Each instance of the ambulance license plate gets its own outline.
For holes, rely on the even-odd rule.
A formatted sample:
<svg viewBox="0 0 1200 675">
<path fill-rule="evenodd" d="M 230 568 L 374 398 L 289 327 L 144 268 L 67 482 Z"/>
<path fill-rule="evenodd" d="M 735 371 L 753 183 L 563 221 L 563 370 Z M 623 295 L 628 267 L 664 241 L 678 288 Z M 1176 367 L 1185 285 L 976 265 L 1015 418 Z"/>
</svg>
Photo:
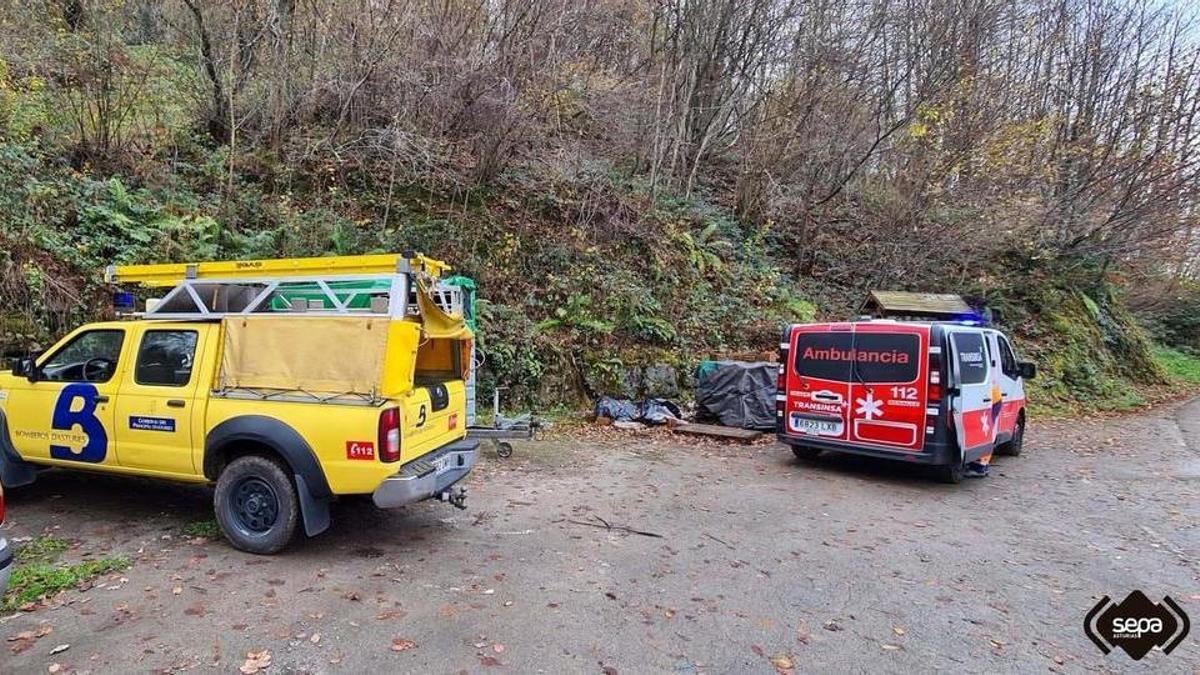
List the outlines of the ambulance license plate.
<svg viewBox="0 0 1200 675">
<path fill-rule="evenodd" d="M 807 434 L 825 436 L 841 436 L 844 428 L 843 420 L 825 419 L 819 419 L 803 416 L 799 413 L 791 413 L 791 426 L 794 431 Z"/>
</svg>

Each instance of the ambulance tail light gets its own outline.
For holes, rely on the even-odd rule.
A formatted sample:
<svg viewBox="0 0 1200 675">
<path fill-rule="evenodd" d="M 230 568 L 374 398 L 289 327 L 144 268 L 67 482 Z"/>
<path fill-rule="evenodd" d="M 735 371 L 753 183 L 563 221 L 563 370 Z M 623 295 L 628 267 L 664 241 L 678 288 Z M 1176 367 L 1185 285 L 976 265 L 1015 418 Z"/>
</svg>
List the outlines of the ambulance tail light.
<svg viewBox="0 0 1200 675">
<path fill-rule="evenodd" d="M 379 457 L 381 461 L 389 463 L 399 461 L 401 457 L 400 413 L 398 408 L 392 407 L 382 411 L 379 418 L 378 429 L 378 437 Z"/>
<path fill-rule="evenodd" d="M 785 415 L 786 401 L 786 381 L 785 366 L 782 362 L 778 367 L 779 374 L 778 375 L 777 388 L 775 397 L 776 401 L 776 410 L 777 422 L 780 426 Z"/>
<path fill-rule="evenodd" d="M 780 434 L 785 431 L 784 427 L 787 387 L 787 369 L 789 361 L 790 346 L 792 327 L 788 326 L 783 332 L 780 343 L 779 360 L 777 372 L 776 403 L 777 430 Z"/>
<path fill-rule="evenodd" d="M 928 400 L 931 405 L 935 405 L 940 403 L 943 397 L 943 389 L 941 379 L 941 357 L 940 353 L 930 353 L 929 357 L 928 380 Z"/>
<path fill-rule="evenodd" d="M 943 387 L 941 379 L 941 355 L 940 350 L 931 349 L 929 355 L 928 372 L 926 432 L 928 436 L 936 432 L 937 425 L 937 417 L 943 396 Z"/>
<path fill-rule="evenodd" d="M 786 369 L 789 362 L 790 345 L 792 333 L 792 326 L 788 326 L 783 332 L 780 342 L 779 349 L 779 363 L 777 371 L 777 392 L 781 394 L 786 393 Z"/>
</svg>

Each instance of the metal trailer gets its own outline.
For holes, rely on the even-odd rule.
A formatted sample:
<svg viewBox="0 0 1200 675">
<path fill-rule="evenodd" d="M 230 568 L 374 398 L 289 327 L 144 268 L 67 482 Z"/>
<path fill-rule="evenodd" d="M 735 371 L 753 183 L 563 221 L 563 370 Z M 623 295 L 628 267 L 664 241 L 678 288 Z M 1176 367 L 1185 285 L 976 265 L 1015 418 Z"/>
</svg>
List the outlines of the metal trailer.
<svg viewBox="0 0 1200 675">
<path fill-rule="evenodd" d="M 474 438 L 492 441 L 498 456 L 502 458 L 509 458 L 513 453 L 513 447 L 509 440 L 529 440 L 534 439 L 537 431 L 548 426 L 546 422 L 534 418 L 532 413 L 526 413 L 512 417 L 505 417 L 500 411 L 500 389 L 493 390 L 493 425 L 489 426 L 469 425 L 467 432 L 468 438 Z"/>
</svg>

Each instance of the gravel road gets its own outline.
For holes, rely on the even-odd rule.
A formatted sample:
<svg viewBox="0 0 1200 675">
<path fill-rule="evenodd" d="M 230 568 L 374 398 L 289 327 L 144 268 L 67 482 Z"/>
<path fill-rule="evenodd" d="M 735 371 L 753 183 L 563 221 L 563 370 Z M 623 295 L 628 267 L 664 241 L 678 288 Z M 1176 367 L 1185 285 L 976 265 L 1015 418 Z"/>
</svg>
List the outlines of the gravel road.
<svg viewBox="0 0 1200 675">
<path fill-rule="evenodd" d="M 1105 657 L 1083 636 L 1083 615 L 1100 598 L 1140 589 L 1156 601 L 1168 593 L 1200 624 L 1200 401 L 1127 416 L 1034 424 L 1021 458 L 999 458 L 991 478 L 946 486 L 913 467 L 836 455 L 799 463 L 783 445 L 702 445 L 661 431 L 519 445 L 512 460 L 488 456 L 471 480 L 468 512 L 433 503 L 385 513 L 360 500 L 339 503 L 331 530 L 274 558 L 241 554 L 219 540 L 187 537 L 183 527 L 212 517 L 209 489 L 55 471 L 9 496 L 9 539 L 48 533 L 71 541 L 66 562 L 111 555 L 129 555 L 134 565 L 87 588 L 66 592 L 35 610 L 0 617 L 0 637 L 51 631 L 39 638 L 4 641 L 0 669 L 6 672 L 128 672 L 205 670 L 236 673 L 250 652 L 270 654 L 268 673 L 365 671 L 682 673 L 927 671 L 984 672 L 1168 671 L 1192 673 L 1200 669 L 1200 627 L 1170 656 L 1155 651 L 1136 664 L 1120 652 Z"/>
</svg>

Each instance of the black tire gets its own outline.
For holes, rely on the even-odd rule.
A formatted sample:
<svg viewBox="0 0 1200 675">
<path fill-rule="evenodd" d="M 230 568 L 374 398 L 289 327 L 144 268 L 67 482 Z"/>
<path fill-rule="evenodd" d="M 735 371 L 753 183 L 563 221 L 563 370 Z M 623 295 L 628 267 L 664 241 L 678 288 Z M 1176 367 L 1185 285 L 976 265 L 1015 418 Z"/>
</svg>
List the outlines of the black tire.
<svg viewBox="0 0 1200 675">
<path fill-rule="evenodd" d="M 996 453 L 1000 455 L 1009 456 L 1018 456 L 1022 453 L 1025 430 L 1025 417 L 1022 415 L 1017 422 L 1012 439 L 996 448 Z"/>
<path fill-rule="evenodd" d="M 236 549 L 256 554 L 274 554 L 286 547 L 295 535 L 300 517 L 297 491 L 289 475 L 277 462 L 261 455 L 248 455 L 236 459 L 225 467 L 218 479 L 214 496 L 214 507 L 216 518 L 224 535 Z"/>
<path fill-rule="evenodd" d="M 496 448 L 497 455 L 501 458 L 507 458 L 512 456 L 514 451 L 512 444 L 508 442 L 498 442 Z"/>
<path fill-rule="evenodd" d="M 811 461 L 816 459 L 821 454 L 822 450 L 820 449 L 808 446 L 792 446 L 792 450 L 796 458 L 803 461 Z"/>
<path fill-rule="evenodd" d="M 961 461 L 955 460 L 950 464 L 937 466 L 937 474 L 940 481 L 949 484 L 957 484 L 961 482 L 965 475 L 965 466 Z"/>
</svg>

